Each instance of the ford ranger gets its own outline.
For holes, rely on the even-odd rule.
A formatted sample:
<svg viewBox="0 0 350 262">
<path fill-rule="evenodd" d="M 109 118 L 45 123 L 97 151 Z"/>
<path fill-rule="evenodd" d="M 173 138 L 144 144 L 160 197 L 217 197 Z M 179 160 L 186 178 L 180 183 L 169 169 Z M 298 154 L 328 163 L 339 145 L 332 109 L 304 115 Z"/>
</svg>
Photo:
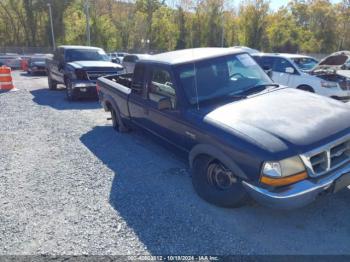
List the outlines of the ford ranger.
<svg viewBox="0 0 350 262">
<path fill-rule="evenodd" d="M 333 99 L 275 84 L 249 55 L 240 49 L 198 48 L 158 54 L 137 62 L 134 73 L 102 77 L 96 82 L 99 98 L 105 110 L 110 111 L 114 129 L 125 132 L 131 128 L 139 127 L 152 133 L 188 153 L 193 185 L 199 196 L 211 203 L 226 207 L 236 207 L 244 204 L 248 196 L 263 204 L 277 208 L 296 208 L 309 204 L 319 196 L 328 193 L 334 193 L 346 188 L 350 183 L 350 106 Z"/>
<path fill-rule="evenodd" d="M 115 64 L 109 61 L 109 59 L 104 50 L 96 47 L 78 46 L 59 46 L 55 52 L 52 59 L 47 59 L 46 63 L 49 89 L 55 90 L 58 84 L 64 84 L 66 87 L 67 100 L 75 100 L 79 97 L 97 97 L 96 86 L 96 81 L 98 77 L 105 75 L 122 73 L 123 69 L 122 65 Z"/>
</svg>

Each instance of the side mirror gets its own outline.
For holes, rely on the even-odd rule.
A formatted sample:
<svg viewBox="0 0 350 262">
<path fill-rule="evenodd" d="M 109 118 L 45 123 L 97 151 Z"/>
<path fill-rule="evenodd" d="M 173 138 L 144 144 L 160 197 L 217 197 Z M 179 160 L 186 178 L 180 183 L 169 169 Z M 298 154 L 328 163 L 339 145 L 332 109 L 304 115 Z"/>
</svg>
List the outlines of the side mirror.
<svg viewBox="0 0 350 262">
<path fill-rule="evenodd" d="M 265 70 L 264 68 L 265 73 L 271 78 L 272 78 L 272 69 L 269 69 Z"/>
<path fill-rule="evenodd" d="M 287 67 L 286 69 L 285 67 L 285 72 L 290 74 L 294 74 L 295 71 L 293 67 Z"/>
<path fill-rule="evenodd" d="M 163 110 L 172 109 L 172 103 L 170 98 L 168 97 L 163 97 L 165 98 L 161 98 L 158 102 L 158 108 L 159 110 Z"/>
</svg>

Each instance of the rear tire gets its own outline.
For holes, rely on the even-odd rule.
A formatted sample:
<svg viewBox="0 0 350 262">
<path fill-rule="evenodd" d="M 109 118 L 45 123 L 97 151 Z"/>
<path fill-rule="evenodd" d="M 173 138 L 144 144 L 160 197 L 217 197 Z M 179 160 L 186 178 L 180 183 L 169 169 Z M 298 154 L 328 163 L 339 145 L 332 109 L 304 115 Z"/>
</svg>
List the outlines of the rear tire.
<svg viewBox="0 0 350 262">
<path fill-rule="evenodd" d="M 297 89 L 313 93 L 315 93 L 314 89 L 311 87 L 307 85 L 302 85 L 298 87 L 297 88 Z"/>
<path fill-rule="evenodd" d="M 52 79 L 50 74 L 48 71 L 47 75 L 48 73 L 48 84 L 49 90 L 56 90 L 57 88 L 57 82 Z"/>
<path fill-rule="evenodd" d="M 210 203 L 222 207 L 239 207 L 245 204 L 247 199 L 247 194 L 240 180 L 232 171 L 227 168 L 218 160 L 206 155 L 200 155 L 193 161 L 192 183 L 195 190 L 200 197 Z"/>
<path fill-rule="evenodd" d="M 113 129 L 114 129 L 118 132 L 125 133 L 123 132 L 128 132 L 130 129 L 126 126 L 122 120 L 121 116 L 120 116 L 119 112 L 118 112 L 111 106 L 110 105 L 109 111 L 111 112 L 112 124 Z"/>
</svg>

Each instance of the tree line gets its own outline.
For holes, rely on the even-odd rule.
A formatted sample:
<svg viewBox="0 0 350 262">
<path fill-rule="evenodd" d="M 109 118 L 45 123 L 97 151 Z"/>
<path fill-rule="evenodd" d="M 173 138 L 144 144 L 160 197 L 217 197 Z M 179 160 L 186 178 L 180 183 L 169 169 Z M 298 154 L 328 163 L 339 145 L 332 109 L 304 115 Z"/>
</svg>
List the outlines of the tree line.
<svg viewBox="0 0 350 262">
<path fill-rule="evenodd" d="M 350 0 L 343 0 L 335 5 L 328 0 L 292 0 L 287 4 L 277 10 L 271 10 L 269 0 L 246 0 L 236 4 L 231 0 L 88 0 L 89 8 L 91 39 L 91 45 L 102 47 L 109 51 L 119 50 L 138 51 L 163 51 L 186 48 L 208 46 L 230 46 L 243 45 L 265 51 L 284 52 L 328 53 L 338 50 L 350 49 Z M 0 0 L 0 46 L 17 46 L 40 47 L 52 46 L 50 23 L 47 3 L 51 4 L 52 10 L 54 31 L 57 44 L 86 44 L 86 0 Z"/>
</svg>

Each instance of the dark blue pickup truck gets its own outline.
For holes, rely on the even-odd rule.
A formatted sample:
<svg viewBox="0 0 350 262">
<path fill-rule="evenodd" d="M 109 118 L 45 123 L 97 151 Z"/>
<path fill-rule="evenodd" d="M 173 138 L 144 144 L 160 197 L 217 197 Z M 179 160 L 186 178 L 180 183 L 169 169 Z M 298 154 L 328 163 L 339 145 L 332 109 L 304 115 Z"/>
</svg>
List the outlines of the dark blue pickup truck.
<svg viewBox="0 0 350 262">
<path fill-rule="evenodd" d="M 110 62 L 108 57 L 103 49 L 95 47 L 85 46 L 59 46 L 55 52 L 53 57 L 46 60 L 46 69 L 48 77 L 48 86 L 50 90 L 55 90 L 58 84 L 64 84 L 66 87 L 67 100 L 73 101 L 82 97 L 97 97 L 96 86 L 96 81 L 98 77 L 113 74 L 118 74 L 124 71 L 122 66 Z"/>
<path fill-rule="evenodd" d="M 111 112 L 114 128 L 120 131 L 126 131 L 133 127 L 140 127 L 165 140 L 188 153 L 194 188 L 201 197 L 211 203 L 226 207 L 236 207 L 244 204 L 248 196 L 263 204 L 278 208 L 296 208 L 306 205 L 325 193 L 333 193 L 350 186 L 350 109 L 349 105 L 318 95 L 277 85 L 273 82 L 248 54 L 239 49 L 235 50 L 219 48 L 201 48 L 170 52 L 152 56 L 137 63 L 133 74 L 117 75 L 99 78 L 97 82 L 100 101 L 105 109 Z"/>
</svg>

